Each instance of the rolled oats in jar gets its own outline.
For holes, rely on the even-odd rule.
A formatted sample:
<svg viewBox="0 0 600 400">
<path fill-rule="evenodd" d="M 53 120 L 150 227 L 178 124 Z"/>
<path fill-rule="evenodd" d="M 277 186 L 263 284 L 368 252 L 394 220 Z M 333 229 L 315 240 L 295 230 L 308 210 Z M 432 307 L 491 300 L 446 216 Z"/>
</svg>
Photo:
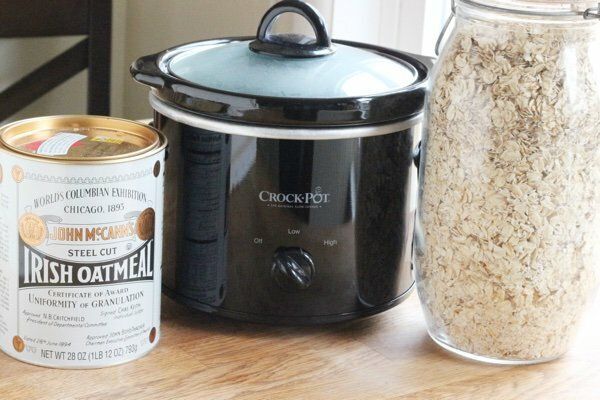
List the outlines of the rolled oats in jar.
<svg viewBox="0 0 600 400">
<path fill-rule="evenodd" d="M 533 363 L 557 358 L 566 352 L 582 315 L 597 287 L 600 267 L 600 218 L 600 24 L 597 1 L 494 0 L 490 1 L 457 0 L 456 25 L 435 68 L 428 106 L 428 119 L 424 148 L 419 216 L 421 231 L 417 248 L 417 280 L 419 294 L 432 338 L 445 348 L 471 358 L 498 363 Z"/>
<path fill-rule="evenodd" d="M 163 179 L 166 139 L 159 133 L 145 124 L 105 117 L 83 116 L 57 116 L 37 118 L 16 122 L 0 128 L 0 169 L 3 173 L 0 182 L 0 348 L 10 356 L 32 364 L 61 368 L 95 368 L 113 365 L 137 359 L 155 347 L 159 339 L 161 278 Z"/>
</svg>

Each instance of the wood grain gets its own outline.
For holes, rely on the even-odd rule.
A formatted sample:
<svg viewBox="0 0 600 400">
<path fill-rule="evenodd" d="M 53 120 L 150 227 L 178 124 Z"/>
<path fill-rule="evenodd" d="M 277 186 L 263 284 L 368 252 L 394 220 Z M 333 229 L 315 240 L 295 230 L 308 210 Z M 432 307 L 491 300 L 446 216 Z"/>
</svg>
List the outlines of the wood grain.
<svg viewBox="0 0 600 400">
<path fill-rule="evenodd" d="M 417 298 L 414 293 L 405 303 L 387 312 L 368 319 L 322 327 L 276 327 L 235 322 L 199 313 L 178 305 L 165 298 L 163 305 L 162 341 L 157 349 L 145 358 L 126 365 L 99 370 L 73 371 L 46 369 L 28 365 L 0 354 L 0 399 L 84 399 L 89 400 L 120 399 L 429 399 L 562 399 L 600 399 L 600 341 L 596 338 L 600 328 L 600 301 L 591 309 L 572 350 L 561 359 L 547 364 L 520 367 L 492 366 L 468 361 L 449 354 L 432 343 L 426 333 Z"/>
</svg>

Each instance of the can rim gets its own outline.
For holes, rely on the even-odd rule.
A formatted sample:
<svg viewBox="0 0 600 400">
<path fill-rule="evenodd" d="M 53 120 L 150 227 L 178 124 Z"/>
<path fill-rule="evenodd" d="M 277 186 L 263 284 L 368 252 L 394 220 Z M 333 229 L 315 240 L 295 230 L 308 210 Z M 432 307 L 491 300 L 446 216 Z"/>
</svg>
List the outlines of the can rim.
<svg viewBox="0 0 600 400">
<path fill-rule="evenodd" d="M 92 115 L 60 115 L 37 117 L 16 121 L 0 127 L 0 149 L 29 158 L 48 162 L 65 163 L 93 164 L 126 161 L 139 158 L 162 148 L 166 147 L 166 138 L 156 129 L 144 123 L 115 117 Z M 49 155 L 37 154 L 22 149 L 10 143 L 9 139 L 21 135 L 34 132 L 43 129 L 61 129 L 60 120 L 65 121 L 75 120 L 81 123 L 82 127 L 121 131 L 129 135 L 144 139 L 150 144 L 125 154 L 81 157 L 83 156 Z M 57 125 L 44 127 L 44 123 L 53 122 Z M 66 125 L 64 129 L 70 129 Z"/>
</svg>

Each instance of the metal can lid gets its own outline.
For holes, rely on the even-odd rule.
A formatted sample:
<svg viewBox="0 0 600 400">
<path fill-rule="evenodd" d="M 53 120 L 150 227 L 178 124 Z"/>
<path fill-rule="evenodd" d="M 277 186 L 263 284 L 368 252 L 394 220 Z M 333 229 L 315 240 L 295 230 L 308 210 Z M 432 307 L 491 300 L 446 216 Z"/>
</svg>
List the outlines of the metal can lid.
<svg viewBox="0 0 600 400">
<path fill-rule="evenodd" d="M 160 137 L 157 131 L 147 125 L 132 121 L 110 117 L 79 115 L 40 117 L 12 123 L 0 128 L 0 144 L 13 151 L 35 157 L 57 160 L 70 161 L 101 161 L 127 158 L 141 154 L 156 148 L 160 145 Z"/>
</svg>

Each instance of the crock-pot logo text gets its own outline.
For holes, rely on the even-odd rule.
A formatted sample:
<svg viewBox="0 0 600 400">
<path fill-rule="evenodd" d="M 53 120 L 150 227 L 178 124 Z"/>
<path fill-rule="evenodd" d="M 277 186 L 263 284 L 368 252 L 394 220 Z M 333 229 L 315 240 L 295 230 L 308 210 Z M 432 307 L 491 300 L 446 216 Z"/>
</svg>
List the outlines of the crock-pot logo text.
<svg viewBox="0 0 600 400">
<path fill-rule="evenodd" d="M 327 193 L 322 193 L 322 189 L 317 186 L 313 192 L 299 193 L 279 193 L 264 191 L 259 192 L 259 198 L 261 202 L 272 204 L 282 204 L 295 205 L 316 206 L 329 203 L 330 202 L 331 194 Z"/>
<path fill-rule="evenodd" d="M 49 286 L 77 286 L 110 284 L 128 282 L 153 280 L 154 274 L 154 238 L 145 242 L 141 247 L 122 257 L 108 261 L 96 263 L 76 263 L 55 258 L 36 250 L 19 239 L 20 261 L 19 287 Z"/>
</svg>

